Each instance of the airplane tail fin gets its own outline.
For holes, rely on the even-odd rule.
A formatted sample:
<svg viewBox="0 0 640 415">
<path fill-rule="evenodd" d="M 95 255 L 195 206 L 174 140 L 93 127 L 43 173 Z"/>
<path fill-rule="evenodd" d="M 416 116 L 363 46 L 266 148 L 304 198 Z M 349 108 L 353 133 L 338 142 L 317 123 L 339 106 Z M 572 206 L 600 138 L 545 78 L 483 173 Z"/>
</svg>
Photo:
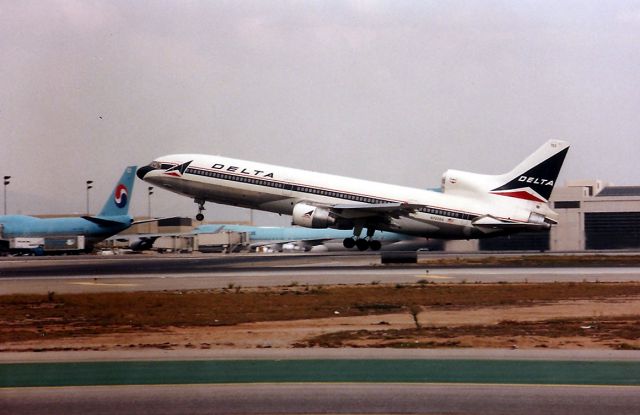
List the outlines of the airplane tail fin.
<svg viewBox="0 0 640 415">
<path fill-rule="evenodd" d="M 549 140 L 536 151 L 508 173 L 502 175 L 503 181 L 500 185 L 490 190 L 490 193 L 498 195 L 544 203 L 548 202 L 567 153 L 569 149 L 569 143 L 564 141 L 556 140 Z"/>
<path fill-rule="evenodd" d="M 486 175 L 453 170 L 447 171 L 443 177 L 442 191 L 446 193 L 455 193 L 492 194 L 540 203 L 547 203 L 549 199 L 569 148 L 569 142 L 557 140 L 549 140 L 507 174 L 498 175 Z"/>
<path fill-rule="evenodd" d="M 133 190 L 136 166 L 127 166 L 123 173 L 103 207 L 98 216 L 101 217 L 128 215 L 128 212 Z"/>
</svg>

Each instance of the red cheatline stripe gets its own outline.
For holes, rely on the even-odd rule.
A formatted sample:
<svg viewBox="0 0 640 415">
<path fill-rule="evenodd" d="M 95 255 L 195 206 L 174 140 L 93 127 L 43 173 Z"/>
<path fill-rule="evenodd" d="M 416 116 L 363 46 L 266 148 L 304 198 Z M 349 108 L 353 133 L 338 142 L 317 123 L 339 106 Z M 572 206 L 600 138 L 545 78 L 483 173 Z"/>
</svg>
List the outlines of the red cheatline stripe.
<svg viewBox="0 0 640 415">
<path fill-rule="evenodd" d="M 492 192 L 493 194 L 510 197 L 540 202 L 546 202 L 545 200 L 535 196 L 525 191 L 513 191 L 511 192 Z"/>
</svg>

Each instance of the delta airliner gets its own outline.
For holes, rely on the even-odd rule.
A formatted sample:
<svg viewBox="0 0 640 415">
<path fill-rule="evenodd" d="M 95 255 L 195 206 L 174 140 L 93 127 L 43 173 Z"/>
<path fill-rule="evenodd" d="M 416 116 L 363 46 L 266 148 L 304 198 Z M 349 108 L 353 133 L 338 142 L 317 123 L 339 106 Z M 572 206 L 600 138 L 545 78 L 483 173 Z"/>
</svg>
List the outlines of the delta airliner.
<svg viewBox="0 0 640 415">
<path fill-rule="evenodd" d="M 196 154 L 177 154 L 160 157 L 136 171 L 139 178 L 157 186 L 194 199 L 200 208 L 196 219 L 202 220 L 205 201 L 291 215 L 293 224 L 313 228 L 355 229 L 353 237 L 344 239 L 344 246 L 350 248 L 356 246 L 361 250 L 380 248 L 380 242 L 373 238 L 376 229 L 430 238 L 449 239 L 467 239 L 503 235 L 523 231 L 546 230 L 556 223 L 557 214 L 550 209 L 548 202 L 569 147 L 566 141 L 549 140 L 507 174 L 488 175 L 452 170 L 444 172 L 440 192 L 381 183 L 217 156 Z M 360 237 L 365 228 L 366 236 Z"/>
</svg>

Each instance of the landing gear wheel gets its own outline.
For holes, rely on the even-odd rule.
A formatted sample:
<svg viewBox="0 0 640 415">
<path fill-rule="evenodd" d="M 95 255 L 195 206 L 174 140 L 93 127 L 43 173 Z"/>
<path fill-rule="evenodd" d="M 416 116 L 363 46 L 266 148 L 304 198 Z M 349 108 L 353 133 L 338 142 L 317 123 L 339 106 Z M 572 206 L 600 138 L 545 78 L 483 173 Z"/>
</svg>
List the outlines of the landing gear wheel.
<svg viewBox="0 0 640 415">
<path fill-rule="evenodd" d="M 349 249 L 353 248 L 356 244 L 356 241 L 352 238 L 345 238 L 343 241 L 343 246 L 348 249 Z"/>
<path fill-rule="evenodd" d="M 355 243 L 358 250 L 363 251 L 367 250 L 369 247 L 369 242 L 365 239 L 358 239 Z"/>
<path fill-rule="evenodd" d="M 370 241 L 369 242 L 369 248 L 374 251 L 376 251 L 380 250 L 381 246 L 381 242 L 377 240 L 372 240 Z"/>
<path fill-rule="evenodd" d="M 196 216 L 196 220 L 201 222 L 202 221 L 204 220 L 204 216 L 202 213 L 203 209 L 204 211 L 205 209 L 204 205 L 205 201 L 201 199 L 194 199 L 194 202 L 198 204 L 198 213 Z"/>
</svg>

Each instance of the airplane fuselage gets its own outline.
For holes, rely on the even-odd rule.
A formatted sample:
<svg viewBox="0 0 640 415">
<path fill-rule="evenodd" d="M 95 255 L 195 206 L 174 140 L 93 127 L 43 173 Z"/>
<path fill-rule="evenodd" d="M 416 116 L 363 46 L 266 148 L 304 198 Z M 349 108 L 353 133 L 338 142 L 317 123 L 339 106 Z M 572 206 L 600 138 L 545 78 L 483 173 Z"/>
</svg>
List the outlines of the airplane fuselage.
<svg viewBox="0 0 640 415">
<path fill-rule="evenodd" d="M 300 227 L 262 227 L 243 225 L 221 224 L 208 224 L 201 225 L 194 229 L 193 234 L 204 233 L 214 233 L 224 231 L 247 233 L 252 241 L 262 242 L 267 241 L 285 242 L 296 241 L 341 239 L 353 236 L 353 229 L 344 230 L 332 229 L 312 229 Z M 403 240 L 414 239 L 408 235 L 389 232 L 376 231 L 373 237 L 382 242 L 394 242 Z"/>
<path fill-rule="evenodd" d="M 112 217 L 111 220 L 121 220 L 121 223 L 116 223 L 109 225 L 99 224 L 80 217 L 40 218 L 31 216 L 21 215 L 8 215 L 0 217 L 0 239 L 6 239 L 22 237 L 58 237 L 85 236 L 88 246 L 92 246 L 96 242 L 102 240 L 119 232 L 129 227 L 132 220 L 130 216 L 124 215 L 121 217 Z"/>
<path fill-rule="evenodd" d="M 537 205 L 529 201 L 515 201 L 507 204 L 504 196 L 491 194 L 466 196 L 381 183 L 260 163 L 215 156 L 192 154 L 163 156 L 137 172 L 147 182 L 194 199 L 268 211 L 280 214 L 294 215 L 294 208 L 299 204 L 309 203 L 315 206 L 325 206 L 333 208 L 352 204 L 373 206 L 394 203 L 414 206 L 410 214 L 388 218 L 384 221 L 376 223 L 376 229 L 434 238 L 459 239 L 476 238 L 496 234 L 491 232 L 486 232 L 471 224 L 474 220 L 487 215 L 497 219 L 517 223 L 528 224 L 533 211 L 543 215 L 550 213 L 545 204 Z M 352 220 L 358 221 L 357 212 Z"/>
</svg>

